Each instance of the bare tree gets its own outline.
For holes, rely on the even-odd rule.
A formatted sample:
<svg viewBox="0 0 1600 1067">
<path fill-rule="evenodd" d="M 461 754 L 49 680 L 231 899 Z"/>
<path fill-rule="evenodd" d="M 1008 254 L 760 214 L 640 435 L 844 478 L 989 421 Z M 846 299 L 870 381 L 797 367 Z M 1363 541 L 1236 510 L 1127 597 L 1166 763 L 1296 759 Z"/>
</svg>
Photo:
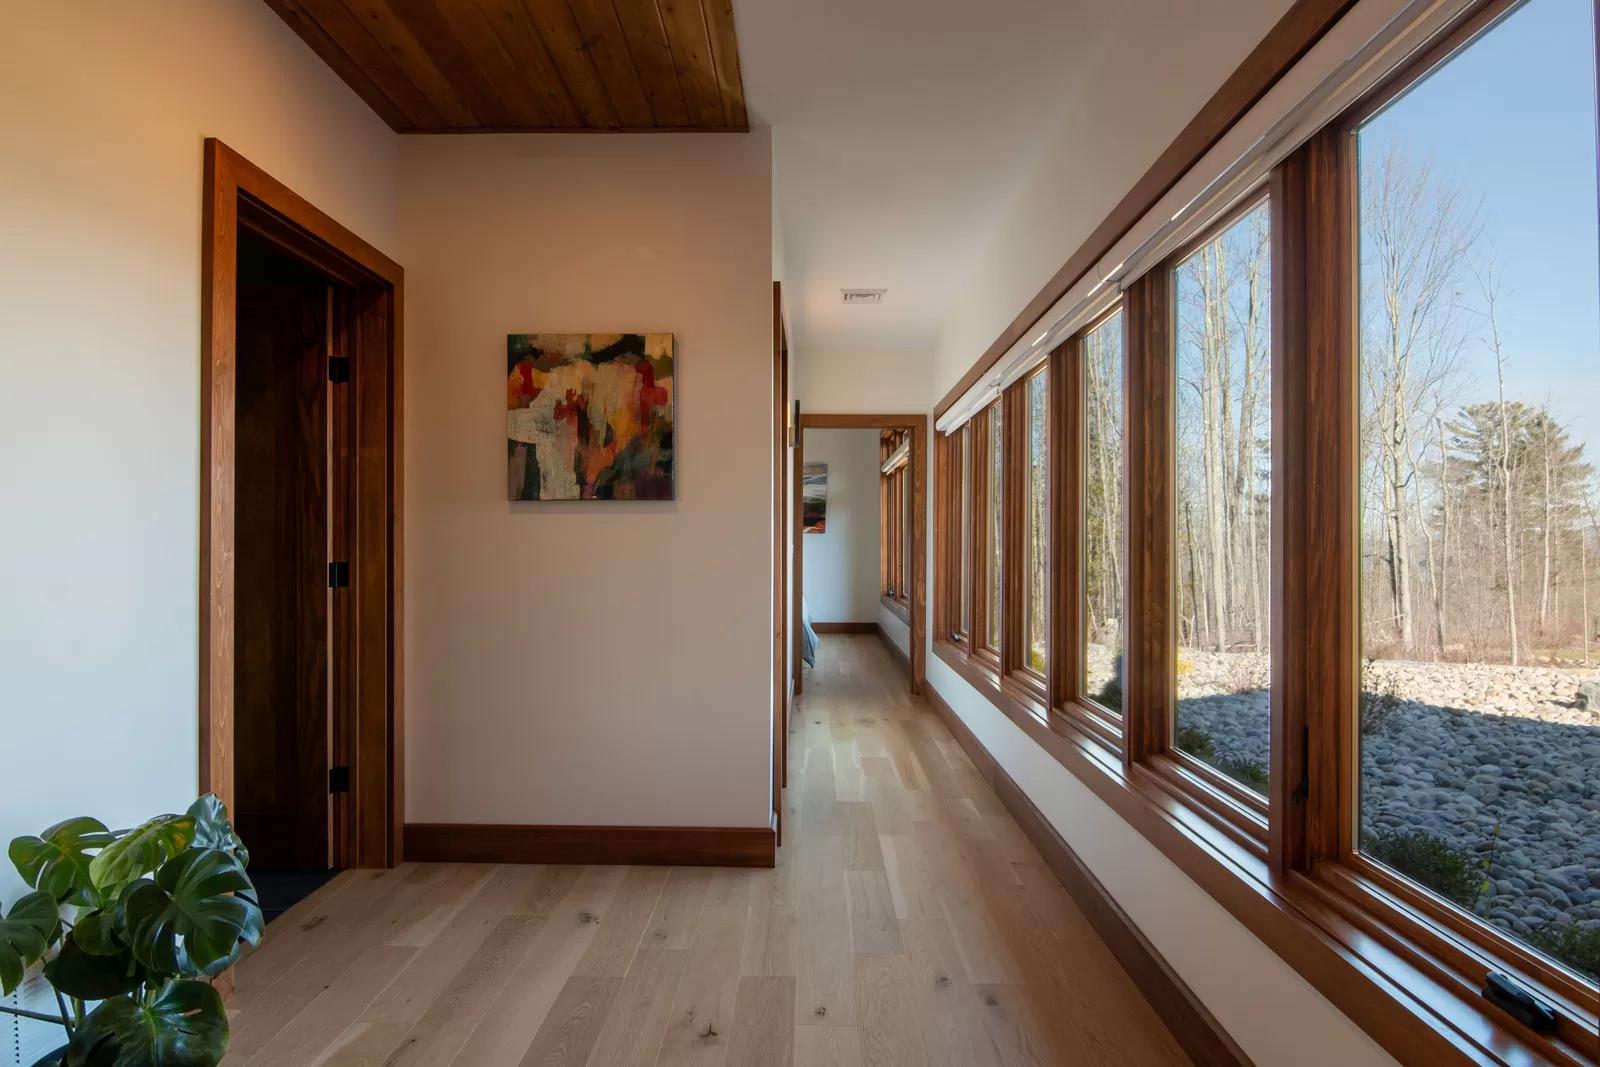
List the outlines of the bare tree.
<svg viewBox="0 0 1600 1067">
<path fill-rule="evenodd" d="M 1433 177 L 1429 164 L 1413 165 L 1393 145 L 1363 175 L 1362 222 L 1365 233 L 1363 376 L 1369 393 L 1370 441 L 1381 486 L 1388 582 L 1398 643 L 1406 653 L 1416 646 L 1407 496 L 1417 472 L 1412 440 L 1425 399 L 1441 394 L 1455 373 L 1466 334 L 1454 304 L 1461 275 L 1481 231 L 1476 208 L 1469 208 L 1454 189 Z"/>
</svg>

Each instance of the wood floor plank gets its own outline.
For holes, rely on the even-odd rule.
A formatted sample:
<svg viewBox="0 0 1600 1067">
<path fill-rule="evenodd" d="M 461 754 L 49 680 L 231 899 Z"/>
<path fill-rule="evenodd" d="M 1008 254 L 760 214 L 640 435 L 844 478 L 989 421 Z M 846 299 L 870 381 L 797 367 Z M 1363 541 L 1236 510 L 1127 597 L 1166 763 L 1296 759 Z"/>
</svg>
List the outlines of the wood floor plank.
<svg viewBox="0 0 1600 1067">
<path fill-rule="evenodd" d="M 986 1029 L 976 993 L 965 978 L 963 965 L 946 923 L 940 918 L 904 920 L 900 929 L 904 940 L 916 1013 L 931 1067 L 999 1067 L 998 1053 Z"/>
<path fill-rule="evenodd" d="M 726 1061 L 727 1067 L 789 1067 L 794 1061 L 794 1025 L 796 984 L 793 978 L 748 976 L 740 979 L 731 1038 Z"/>
<path fill-rule="evenodd" d="M 401 974 L 374 1001 L 362 1015 L 362 1021 L 413 1024 L 434 1003 L 452 979 L 480 949 L 513 904 L 525 894 L 540 869 L 512 866 L 492 869 L 487 881 L 467 900 L 453 918 L 422 946 Z"/>
<path fill-rule="evenodd" d="M 536 936 L 516 970 L 472 1032 L 454 1062 L 475 1067 L 494 1067 L 519 1064 L 556 999 L 593 943 L 627 870 L 623 868 L 586 868 L 578 882 Z"/>
<path fill-rule="evenodd" d="M 359 1022 L 352 1025 L 328 1051 L 314 1062 L 310 1067 L 381 1067 L 386 1063 L 391 1052 L 403 1039 L 407 1028 L 404 1024 Z"/>
<path fill-rule="evenodd" d="M 671 869 L 646 929 L 642 944 L 647 947 L 662 949 L 687 949 L 691 947 L 712 876 L 710 869 L 697 867 L 675 867 Z"/>
<path fill-rule="evenodd" d="M 862 1067 L 861 1037 L 859 1027 L 829 1026 L 804 1026 L 795 1029 L 795 1067 Z"/>
<path fill-rule="evenodd" d="M 737 905 L 714 905 L 705 907 L 698 923 L 698 930 L 680 981 L 656 1062 L 661 1067 L 716 1067 L 724 1062 L 735 1011 L 741 968 L 741 960 L 750 908 Z"/>
<path fill-rule="evenodd" d="M 241 962 L 230 1012 L 235 1040 L 223 1067 L 555 1067 L 559 1065 L 854 1067 L 925 1063 L 939 1067 L 1178 1067 L 1186 1062 L 1169 1033 L 945 727 L 906 686 L 876 636 L 828 636 L 793 717 L 784 843 L 771 870 L 426 864 L 344 873 L 269 927 L 264 944 Z"/>
<path fill-rule="evenodd" d="M 589 1063 L 594 1067 L 651 1067 L 657 1060 L 669 1020 L 669 1015 L 688 956 L 685 950 L 640 949 L 623 980 Z"/>
<path fill-rule="evenodd" d="M 569 979 L 556 999 L 528 1050 L 520 1061 L 520 1067 L 584 1067 L 589 1061 L 622 982 L 621 978 L 580 976 Z"/>
<path fill-rule="evenodd" d="M 863 1061 L 866 1067 L 926 1067 L 928 1060 L 913 1001 L 910 967 L 905 957 L 900 955 L 856 955 L 855 960 L 855 983 L 862 1042 Z"/>
<path fill-rule="evenodd" d="M 852 950 L 858 954 L 895 954 L 903 950 L 893 897 L 886 872 L 880 871 L 846 870 L 846 877 L 851 924 Z"/>
<path fill-rule="evenodd" d="M 743 975 L 776 977 L 785 976 L 796 977 L 798 973 L 796 937 L 797 909 L 790 905 L 765 900 L 751 904 L 742 957 L 741 971 Z"/>
<path fill-rule="evenodd" d="M 573 973 L 580 976 L 605 976 L 622 977 L 627 973 L 638 949 L 667 879 L 668 871 L 658 867 L 629 867 L 626 871 L 623 881 L 608 909 L 598 934 Z"/>
<path fill-rule="evenodd" d="M 837 806 L 840 818 L 840 835 L 844 867 L 848 869 L 884 871 L 884 862 L 879 841 L 879 833 L 871 804 L 863 801 L 841 802 Z"/>
<path fill-rule="evenodd" d="M 513 910 L 501 918 L 475 952 L 451 978 L 444 989 L 398 1045 L 387 1067 L 448 1067 L 520 967 L 542 929 L 576 887 L 585 869 L 580 867 L 534 868 L 533 884 Z"/>
<path fill-rule="evenodd" d="M 1055 1061 L 1034 1029 L 1028 1010 L 1016 987 L 1000 984 L 981 984 L 972 987 L 977 997 L 984 1026 L 994 1044 L 1003 1067 L 1052 1067 Z"/>
<path fill-rule="evenodd" d="M 936 885 L 920 846 L 912 835 L 881 835 L 880 842 L 885 861 L 886 872 L 894 902 L 896 916 L 902 918 L 944 918 L 944 913 L 937 894 Z"/>
</svg>

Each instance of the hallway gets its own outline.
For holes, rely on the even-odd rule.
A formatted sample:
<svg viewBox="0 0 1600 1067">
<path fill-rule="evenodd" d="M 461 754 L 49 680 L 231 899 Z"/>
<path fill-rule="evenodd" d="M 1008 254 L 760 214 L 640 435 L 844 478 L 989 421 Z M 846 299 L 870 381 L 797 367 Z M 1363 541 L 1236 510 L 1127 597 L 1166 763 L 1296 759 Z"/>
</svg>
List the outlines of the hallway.
<svg viewBox="0 0 1600 1067">
<path fill-rule="evenodd" d="M 407 864 L 393 871 L 349 871 L 274 923 L 261 949 L 240 965 L 228 1067 L 461 1065 L 465 1067 L 596 1064 L 863 1065 L 1181 1064 L 1189 1062 L 945 728 L 921 700 L 907 697 L 903 677 L 876 636 L 825 636 L 793 721 L 785 842 L 776 870 Z"/>
</svg>

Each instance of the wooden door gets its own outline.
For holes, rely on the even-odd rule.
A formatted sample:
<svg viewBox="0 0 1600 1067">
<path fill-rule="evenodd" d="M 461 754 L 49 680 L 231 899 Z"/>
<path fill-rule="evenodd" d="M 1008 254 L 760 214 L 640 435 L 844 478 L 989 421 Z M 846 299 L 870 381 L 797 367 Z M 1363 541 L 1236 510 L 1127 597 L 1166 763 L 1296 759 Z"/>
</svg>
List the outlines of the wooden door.
<svg viewBox="0 0 1600 1067">
<path fill-rule="evenodd" d="M 328 430 L 329 284 L 270 254 L 259 271 L 246 271 L 243 241 L 237 305 L 235 723 L 235 822 L 252 855 L 252 866 L 262 870 L 325 870 L 331 867 L 329 817 L 329 435 Z"/>
</svg>

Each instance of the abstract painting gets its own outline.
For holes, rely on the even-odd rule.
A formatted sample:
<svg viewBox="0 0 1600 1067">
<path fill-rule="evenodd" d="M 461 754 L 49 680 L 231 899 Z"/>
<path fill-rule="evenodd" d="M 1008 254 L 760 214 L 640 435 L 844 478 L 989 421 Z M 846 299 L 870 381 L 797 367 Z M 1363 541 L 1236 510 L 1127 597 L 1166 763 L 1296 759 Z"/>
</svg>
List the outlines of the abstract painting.
<svg viewBox="0 0 1600 1067">
<path fill-rule="evenodd" d="M 803 465 L 802 476 L 802 514 L 804 533 L 825 533 L 827 497 L 827 463 L 808 463 Z"/>
<path fill-rule="evenodd" d="M 510 500 L 674 500 L 674 334 L 508 334 L 508 496 Z"/>
</svg>

